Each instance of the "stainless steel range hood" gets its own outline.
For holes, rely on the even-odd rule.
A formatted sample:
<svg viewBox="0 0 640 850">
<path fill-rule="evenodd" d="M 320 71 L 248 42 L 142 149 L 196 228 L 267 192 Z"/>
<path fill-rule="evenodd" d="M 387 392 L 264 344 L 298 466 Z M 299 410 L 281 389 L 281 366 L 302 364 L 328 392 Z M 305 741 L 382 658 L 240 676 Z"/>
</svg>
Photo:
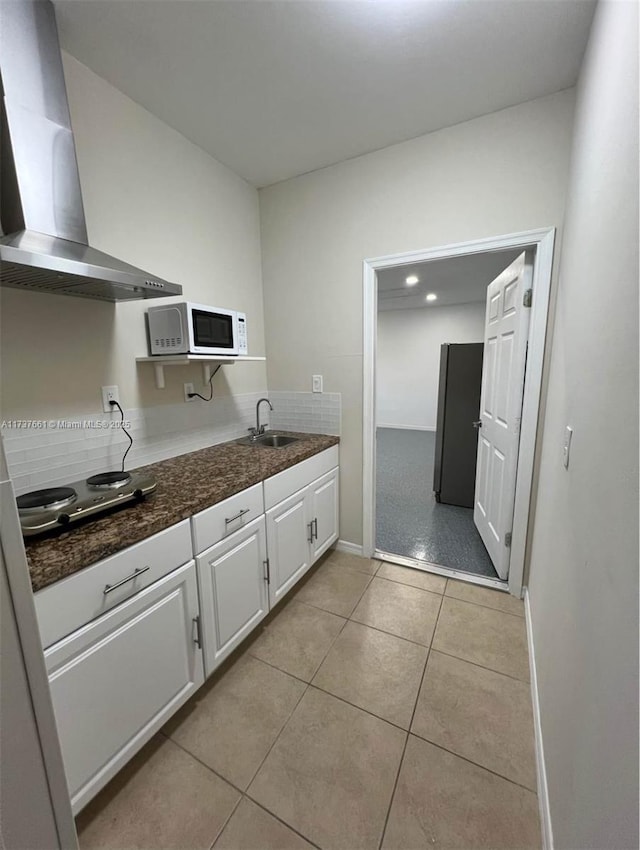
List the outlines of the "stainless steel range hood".
<svg viewBox="0 0 640 850">
<path fill-rule="evenodd" d="M 3 235 L 0 239 L 0 283 L 4 286 L 111 301 L 139 299 L 180 295 L 183 287 L 156 277 L 88 246 L 86 226 L 54 9 L 50 0 L 0 0 L 0 80 L 2 100 L 2 127 L 0 155 L 0 221 Z"/>
</svg>

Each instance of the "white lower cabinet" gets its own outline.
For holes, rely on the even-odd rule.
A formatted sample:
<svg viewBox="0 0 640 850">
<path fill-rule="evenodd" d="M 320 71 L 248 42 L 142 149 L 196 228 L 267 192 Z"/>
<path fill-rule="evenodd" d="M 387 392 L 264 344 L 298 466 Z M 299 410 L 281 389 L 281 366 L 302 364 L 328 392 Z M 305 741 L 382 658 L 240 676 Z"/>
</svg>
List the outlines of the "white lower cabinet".
<svg viewBox="0 0 640 850">
<path fill-rule="evenodd" d="M 222 661 L 255 627 L 269 612 L 269 600 L 267 588 L 268 572 L 264 515 L 247 525 L 241 530 L 213 546 L 197 557 L 197 565 L 201 602 L 206 676 L 210 675 Z"/>
<path fill-rule="evenodd" d="M 44 653 L 73 809 L 78 812 L 95 794 L 202 684 L 204 677 L 199 625 L 199 611 L 195 563 L 191 561 L 166 575 L 128 600 L 49 647 Z"/>
<path fill-rule="evenodd" d="M 307 489 L 297 492 L 274 507 L 267 512 L 267 531 L 270 575 L 269 588 L 270 605 L 274 606 L 302 576 L 311 566 L 310 532 L 308 514 Z"/>
<path fill-rule="evenodd" d="M 270 571 L 269 593 L 271 606 L 276 604 L 338 537 L 338 483 L 339 469 L 335 468 L 267 511 L 267 535 Z"/>
<path fill-rule="evenodd" d="M 313 563 L 338 539 L 338 516 L 339 470 L 336 468 L 309 485 L 307 498 L 312 536 L 311 548 Z"/>
</svg>

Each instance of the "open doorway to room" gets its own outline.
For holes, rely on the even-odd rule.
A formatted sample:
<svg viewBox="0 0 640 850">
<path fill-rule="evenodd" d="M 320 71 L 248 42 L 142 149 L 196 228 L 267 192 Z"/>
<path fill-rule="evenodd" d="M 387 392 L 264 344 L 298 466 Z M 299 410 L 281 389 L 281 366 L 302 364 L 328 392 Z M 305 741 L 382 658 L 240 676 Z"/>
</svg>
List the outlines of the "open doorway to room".
<svg viewBox="0 0 640 850">
<path fill-rule="evenodd" d="M 530 505 L 551 272 L 554 230 L 548 229 L 364 261 L 365 310 L 364 403 L 363 552 L 386 560 L 502 588 L 521 595 Z"/>
<path fill-rule="evenodd" d="M 387 268 L 378 272 L 376 376 L 376 550 L 494 579 L 500 578 L 474 520 L 480 403 L 484 356 L 485 320 L 488 285 L 523 252 L 511 249 Z"/>
</svg>

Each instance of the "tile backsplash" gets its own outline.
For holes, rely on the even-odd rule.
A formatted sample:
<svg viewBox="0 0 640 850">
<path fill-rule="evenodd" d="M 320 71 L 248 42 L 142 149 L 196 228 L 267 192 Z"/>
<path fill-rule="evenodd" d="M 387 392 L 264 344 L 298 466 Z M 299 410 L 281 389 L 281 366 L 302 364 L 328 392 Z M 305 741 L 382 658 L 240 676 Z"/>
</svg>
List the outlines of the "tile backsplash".
<svg viewBox="0 0 640 850">
<path fill-rule="evenodd" d="M 120 414 L 94 411 L 64 419 L 37 421 L 26 427 L 13 427 L 10 421 L 2 423 L 2 433 L 9 471 L 17 495 L 39 488 L 58 486 L 110 469 L 119 469 L 129 441 L 119 428 Z M 197 402 L 137 409 L 125 409 L 124 418 L 134 442 L 126 458 L 126 468 L 131 469 L 244 436 L 249 428 L 255 424 L 255 405 L 264 392 L 214 398 L 211 403 Z M 332 393 L 317 394 L 279 391 L 268 394 L 275 408 L 271 413 L 265 404 L 261 409 L 261 420 L 276 429 L 340 435 L 341 395 Z"/>
<path fill-rule="evenodd" d="M 271 427 L 275 429 L 340 435 L 341 419 L 341 393 L 321 393 L 274 391 L 268 395 L 275 409 L 271 413 Z"/>
</svg>

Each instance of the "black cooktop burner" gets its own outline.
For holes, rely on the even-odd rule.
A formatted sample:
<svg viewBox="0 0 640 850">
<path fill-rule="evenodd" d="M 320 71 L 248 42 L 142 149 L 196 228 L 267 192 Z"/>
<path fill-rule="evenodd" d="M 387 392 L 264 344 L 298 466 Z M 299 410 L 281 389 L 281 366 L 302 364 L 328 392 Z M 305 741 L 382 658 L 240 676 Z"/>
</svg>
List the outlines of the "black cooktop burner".
<svg viewBox="0 0 640 850">
<path fill-rule="evenodd" d="M 49 488 L 31 492 L 18 497 L 17 500 L 18 510 L 45 510 L 54 507 L 63 507 L 70 504 L 76 500 L 76 491 L 70 487 L 58 487 L 56 488 Z"/>
<path fill-rule="evenodd" d="M 107 488 L 113 488 L 125 485 L 131 480 L 130 474 L 126 472 L 113 471 L 95 475 L 88 478 L 86 482 L 89 487 L 98 489 Z"/>
</svg>

